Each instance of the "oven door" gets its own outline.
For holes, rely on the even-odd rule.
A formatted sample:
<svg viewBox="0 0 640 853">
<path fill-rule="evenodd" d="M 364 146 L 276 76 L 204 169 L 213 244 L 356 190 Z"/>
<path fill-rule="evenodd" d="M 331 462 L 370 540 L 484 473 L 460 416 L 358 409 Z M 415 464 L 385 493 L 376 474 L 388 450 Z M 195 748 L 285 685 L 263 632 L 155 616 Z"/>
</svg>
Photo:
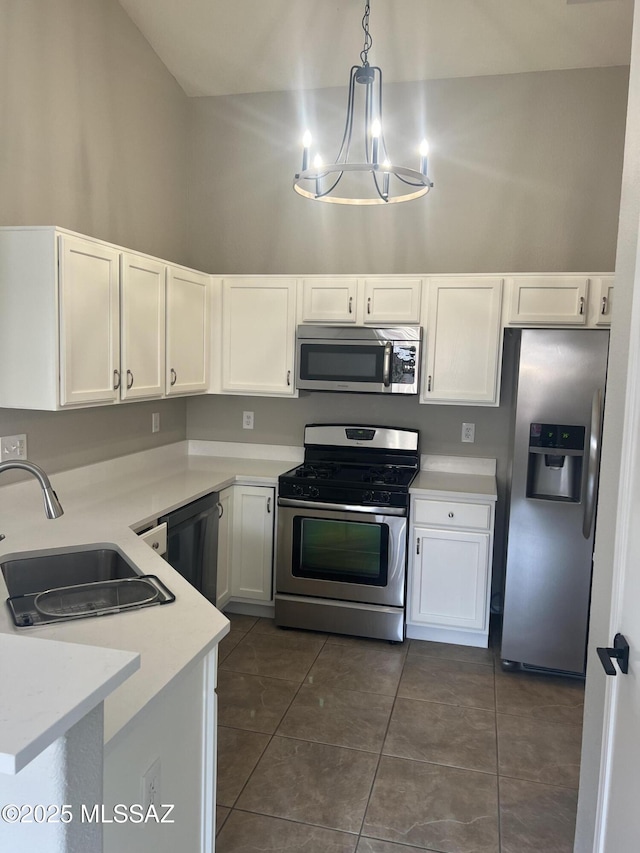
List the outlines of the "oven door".
<svg viewBox="0 0 640 853">
<path fill-rule="evenodd" d="M 404 606 L 407 522 L 406 516 L 387 514 L 378 508 L 369 511 L 323 504 L 324 505 L 279 499 L 276 572 L 276 592 L 400 607 Z"/>
</svg>

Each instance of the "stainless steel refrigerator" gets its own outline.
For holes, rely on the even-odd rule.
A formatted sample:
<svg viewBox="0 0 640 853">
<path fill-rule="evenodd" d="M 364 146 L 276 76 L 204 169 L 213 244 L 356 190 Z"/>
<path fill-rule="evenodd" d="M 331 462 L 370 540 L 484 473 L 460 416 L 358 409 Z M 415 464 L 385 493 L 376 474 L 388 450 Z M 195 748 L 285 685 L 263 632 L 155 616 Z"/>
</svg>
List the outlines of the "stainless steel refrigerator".
<svg viewBox="0 0 640 853">
<path fill-rule="evenodd" d="M 592 570 L 593 536 L 609 336 L 606 330 L 526 329 L 512 332 L 518 360 L 512 465 L 508 519 L 506 577 L 501 655 L 505 669 L 519 665 L 578 674 L 584 674 Z"/>
</svg>

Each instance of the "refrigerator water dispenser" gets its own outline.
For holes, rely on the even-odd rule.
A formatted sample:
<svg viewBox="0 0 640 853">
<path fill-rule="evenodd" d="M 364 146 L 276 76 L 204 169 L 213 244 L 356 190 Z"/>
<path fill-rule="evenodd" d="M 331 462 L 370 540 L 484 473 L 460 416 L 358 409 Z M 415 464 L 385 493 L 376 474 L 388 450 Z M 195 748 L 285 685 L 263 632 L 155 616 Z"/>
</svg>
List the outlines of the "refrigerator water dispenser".
<svg viewBox="0 0 640 853">
<path fill-rule="evenodd" d="M 545 500 L 579 503 L 581 499 L 582 467 L 584 453 L 585 427 L 553 424 L 530 423 L 530 430 L 527 487 L 526 497 Z"/>
</svg>

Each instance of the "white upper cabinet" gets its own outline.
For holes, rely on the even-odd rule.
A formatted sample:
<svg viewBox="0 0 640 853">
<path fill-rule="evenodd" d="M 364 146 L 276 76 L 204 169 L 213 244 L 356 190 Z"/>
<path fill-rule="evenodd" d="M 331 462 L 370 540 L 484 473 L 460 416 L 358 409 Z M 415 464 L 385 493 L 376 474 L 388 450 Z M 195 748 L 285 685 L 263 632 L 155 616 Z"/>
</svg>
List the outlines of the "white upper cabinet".
<svg viewBox="0 0 640 853">
<path fill-rule="evenodd" d="M 501 278 L 463 276 L 434 278 L 429 280 L 423 346 L 425 354 L 423 361 L 421 403 L 499 405 L 499 398 L 502 343 L 501 306 L 503 282 Z"/>
<path fill-rule="evenodd" d="M 415 278 L 391 277 L 387 278 L 370 278 L 364 279 L 363 298 L 363 323 L 380 326 L 389 325 L 418 324 L 420 320 L 421 288 L 421 279 Z"/>
<path fill-rule="evenodd" d="M 592 322 L 597 326 L 610 326 L 613 308 L 614 280 L 613 276 L 600 276 L 591 279 L 591 296 Z"/>
<path fill-rule="evenodd" d="M 317 322 L 329 324 L 340 323 L 356 323 L 357 292 L 358 282 L 357 278 L 326 278 L 304 279 L 302 283 L 302 323 L 309 323 Z"/>
<path fill-rule="evenodd" d="M 229 393 L 284 396 L 293 396 L 295 392 L 294 356 L 296 305 L 296 280 L 284 278 L 257 277 L 253 278 L 229 278 L 222 281 L 222 393 Z"/>
<path fill-rule="evenodd" d="M 420 323 L 421 279 L 401 276 L 361 278 L 336 276 L 307 278 L 302 280 L 302 305 L 300 319 L 303 323 L 345 324 L 382 326 L 413 325 Z"/>
<path fill-rule="evenodd" d="M 510 292 L 509 309 L 507 319 L 508 325 L 534 325 L 539 326 L 570 325 L 585 325 L 587 321 L 587 303 L 589 287 L 589 277 L 576 275 L 540 275 L 536 276 L 518 276 L 508 280 Z"/>
<path fill-rule="evenodd" d="M 120 392 L 123 400 L 159 397 L 164 393 L 165 356 L 165 264 L 142 255 L 124 252 L 121 257 L 121 385 Z"/>
<path fill-rule="evenodd" d="M 202 393 L 208 390 L 210 330 L 209 299 L 209 277 L 205 274 L 179 267 L 168 266 L 166 284 L 166 394 L 171 396 L 192 393 Z"/>
<path fill-rule="evenodd" d="M 119 351 L 119 252 L 115 249 L 73 236 L 59 236 L 60 382 L 60 405 L 84 403 L 109 403 L 118 399 L 121 382 Z"/>
</svg>

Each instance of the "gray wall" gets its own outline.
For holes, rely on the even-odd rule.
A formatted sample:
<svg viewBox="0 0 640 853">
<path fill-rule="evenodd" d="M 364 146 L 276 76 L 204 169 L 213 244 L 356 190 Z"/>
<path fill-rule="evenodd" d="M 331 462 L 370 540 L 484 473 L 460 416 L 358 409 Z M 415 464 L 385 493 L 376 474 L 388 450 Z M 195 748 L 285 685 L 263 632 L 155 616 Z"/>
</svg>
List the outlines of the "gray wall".
<svg viewBox="0 0 640 853">
<path fill-rule="evenodd" d="M 189 262 L 186 239 L 188 100 L 118 3 L 113 0 L 0 0 L 0 126 L 3 130 L 0 151 L 0 225 L 58 225 L 179 262 Z M 187 408 L 184 399 L 59 413 L 0 410 L 0 435 L 27 433 L 29 457 L 52 472 L 185 438 Z M 151 435 L 151 411 L 161 412 L 161 433 Z"/>
<path fill-rule="evenodd" d="M 381 273 L 609 270 L 613 269 L 620 189 L 628 68 L 607 68 L 442 80 L 386 86 L 384 111 L 387 143 L 394 162 L 418 165 L 417 146 L 425 133 L 431 141 L 430 174 L 436 187 L 424 200 L 374 208 L 321 204 L 298 197 L 291 189 L 293 173 L 300 168 L 302 131 L 308 125 L 325 160 L 335 156 L 343 127 L 347 93 L 343 89 L 191 99 L 192 129 L 190 232 L 192 261 L 198 266 L 216 273 Z"/>
</svg>

